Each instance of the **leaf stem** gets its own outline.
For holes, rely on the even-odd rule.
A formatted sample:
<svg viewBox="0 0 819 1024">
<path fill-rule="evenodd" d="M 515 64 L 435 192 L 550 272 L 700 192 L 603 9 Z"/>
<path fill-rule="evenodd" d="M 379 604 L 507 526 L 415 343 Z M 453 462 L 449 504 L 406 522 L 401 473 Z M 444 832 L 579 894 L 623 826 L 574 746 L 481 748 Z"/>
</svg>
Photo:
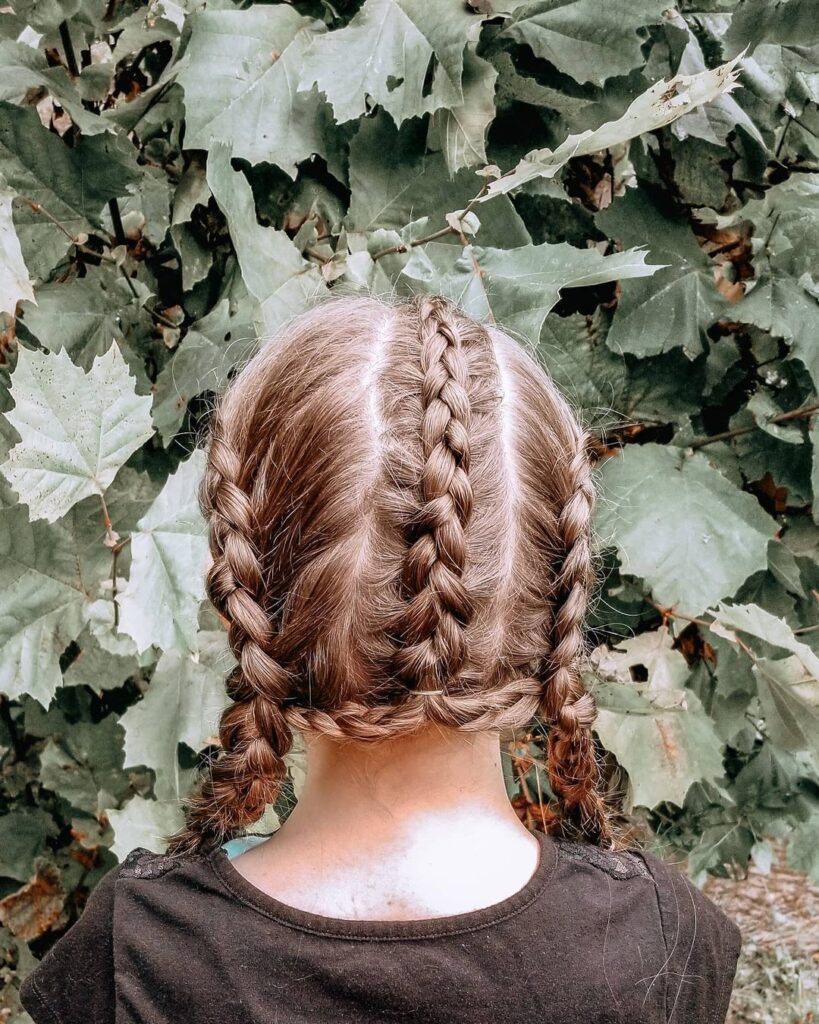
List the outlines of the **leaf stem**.
<svg viewBox="0 0 819 1024">
<path fill-rule="evenodd" d="M 404 253 L 411 249 L 439 238 L 452 234 L 459 234 L 463 239 L 463 232 L 451 226 L 447 226 L 420 238 L 406 243 L 402 243 L 387 248 L 379 252 L 372 257 L 374 262 L 391 253 Z M 468 203 L 461 215 L 461 221 L 471 211 L 484 195 L 488 187 L 488 183 L 486 181 L 479 191 Z"/>
<path fill-rule="evenodd" d="M 728 440 L 763 428 L 756 422 L 754 425 L 737 428 L 706 437 L 698 438 L 689 443 L 688 447 L 695 449 L 720 441 Z M 811 416 L 819 411 L 819 403 L 813 403 L 796 409 L 780 413 L 774 416 L 766 418 L 767 423 L 774 424 Z"/>
<path fill-rule="evenodd" d="M 59 26 L 59 32 L 64 51 L 69 72 L 72 78 L 76 78 L 79 74 L 79 69 L 70 35 L 68 23 L 64 19 Z"/>
</svg>

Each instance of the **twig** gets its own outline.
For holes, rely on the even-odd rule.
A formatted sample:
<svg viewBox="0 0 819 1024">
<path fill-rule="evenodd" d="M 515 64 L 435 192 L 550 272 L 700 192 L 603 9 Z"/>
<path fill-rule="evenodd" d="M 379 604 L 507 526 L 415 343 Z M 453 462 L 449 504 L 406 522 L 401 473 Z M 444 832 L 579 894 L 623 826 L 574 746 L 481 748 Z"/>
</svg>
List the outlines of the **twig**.
<svg viewBox="0 0 819 1024">
<path fill-rule="evenodd" d="M 418 246 L 423 245 L 438 238 L 453 234 L 460 234 L 463 238 L 463 231 L 449 225 L 420 238 L 386 248 L 373 256 L 374 262 L 386 255 L 394 253 L 403 253 Z M 489 183 L 485 182 L 481 189 L 468 203 L 461 215 L 461 222 L 469 214 L 483 196 L 488 188 Z"/>
<path fill-rule="evenodd" d="M 111 198 L 108 203 L 109 212 L 111 216 L 115 239 L 118 245 L 122 245 L 126 244 L 126 238 L 124 232 L 118 201 L 116 198 Z"/>
<path fill-rule="evenodd" d="M 113 624 L 116 629 L 118 627 L 119 617 L 118 604 L 116 600 L 118 591 L 117 582 L 117 563 L 119 554 L 126 544 L 130 542 L 131 538 L 129 535 L 112 547 L 112 589 L 113 617 Z"/>
<path fill-rule="evenodd" d="M 728 440 L 763 428 L 760 424 L 756 423 L 749 426 L 737 428 L 706 437 L 694 439 L 687 447 L 696 449 L 719 441 Z M 808 417 L 819 411 L 819 403 L 815 403 L 775 415 L 766 419 L 766 423 L 773 424 L 785 422 L 790 420 Z"/>
<path fill-rule="evenodd" d="M 413 248 L 427 243 L 436 239 L 447 235 L 456 233 L 455 229 L 447 225 L 447 226 L 421 238 L 389 247 L 379 252 L 372 257 L 374 262 L 384 256 L 394 253 L 404 253 Z"/>
<path fill-rule="evenodd" d="M 76 78 L 79 74 L 79 70 L 71 39 L 67 21 L 62 21 L 59 26 L 59 32 L 62 43 L 69 72 L 72 78 Z"/>
<path fill-rule="evenodd" d="M 29 197 L 22 195 L 18 195 L 14 197 L 25 203 L 35 212 L 43 216 L 62 232 L 77 249 L 81 253 L 109 263 L 116 264 L 116 260 L 111 256 L 105 253 L 98 252 L 79 241 L 78 237 L 73 235 L 58 219 L 39 203 Z"/>
</svg>

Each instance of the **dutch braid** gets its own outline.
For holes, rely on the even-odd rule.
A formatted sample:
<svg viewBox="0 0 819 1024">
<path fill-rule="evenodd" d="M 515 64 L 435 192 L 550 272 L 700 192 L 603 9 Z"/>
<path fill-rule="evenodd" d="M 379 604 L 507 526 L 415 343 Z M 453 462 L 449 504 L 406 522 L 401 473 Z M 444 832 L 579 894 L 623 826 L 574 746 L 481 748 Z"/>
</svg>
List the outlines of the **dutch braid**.
<svg viewBox="0 0 819 1024">
<path fill-rule="evenodd" d="M 554 388 L 524 357 L 511 359 L 505 384 L 490 333 L 441 296 L 419 296 L 385 314 L 385 304 L 370 298 L 336 299 L 297 318 L 275 345 L 264 347 L 212 419 L 207 466 L 200 493 L 213 561 L 207 577 L 207 595 L 228 624 L 228 641 L 238 663 L 226 682 L 231 703 L 220 717 L 219 746 L 187 803 L 185 826 L 168 838 L 168 854 L 210 851 L 255 821 L 280 792 L 294 730 L 318 732 L 339 739 L 376 741 L 418 729 L 430 722 L 469 732 L 524 727 L 539 715 L 549 722 L 548 768 L 557 806 L 547 809 L 544 827 L 609 845 L 615 833 L 602 795 L 592 728 L 597 709 L 578 672 L 587 603 L 594 580 L 590 524 L 594 495 L 586 436 Z M 522 400 L 505 421 L 500 414 L 501 398 L 519 391 Z M 389 324 L 391 346 L 366 344 Z M 544 474 L 544 455 L 555 463 Z M 502 531 L 514 523 L 509 542 Z"/>
<path fill-rule="evenodd" d="M 466 658 L 463 627 L 470 622 L 475 608 L 462 579 L 466 557 L 465 531 L 473 509 L 473 491 L 468 475 L 470 460 L 470 402 L 467 390 L 468 370 L 462 333 L 455 310 L 440 296 L 423 296 L 416 303 L 422 372 L 421 399 L 422 410 L 421 435 L 424 462 L 420 482 L 420 508 L 404 522 L 410 544 L 399 585 L 408 603 L 392 627 L 401 645 L 394 656 L 395 675 L 410 688 L 437 690 L 456 678 Z"/>
<path fill-rule="evenodd" d="M 207 592 L 214 606 L 228 621 L 228 643 L 238 662 L 227 680 L 227 693 L 232 702 L 222 713 L 219 726 L 220 754 L 212 760 L 187 802 L 185 826 L 168 838 L 168 855 L 210 850 L 262 815 L 266 805 L 274 800 L 287 770 L 283 759 L 292 745 L 292 733 L 280 706 L 290 687 L 289 675 L 271 655 L 272 626 L 260 602 L 264 586 L 259 552 L 255 543 L 256 523 L 251 497 L 239 485 L 242 469 L 238 455 L 221 432 L 217 417 L 212 429 L 208 461 L 200 492 L 202 511 L 210 519 L 209 541 L 213 561 L 207 575 Z"/>
<path fill-rule="evenodd" d="M 557 569 L 552 600 L 550 652 L 543 665 L 547 678 L 540 712 L 550 723 L 547 747 L 550 784 L 560 805 L 547 811 L 547 828 L 568 835 L 580 834 L 603 846 L 610 845 L 615 838 L 608 808 L 601 792 L 601 779 L 592 730 L 598 711 L 593 695 L 585 690 L 577 663 L 583 651 L 583 624 L 594 579 L 591 531 L 591 520 L 595 497 L 587 436 L 578 428 L 574 437 L 576 445 L 566 468 L 569 497 L 557 518 L 557 532 L 562 550 L 562 562 Z"/>
</svg>

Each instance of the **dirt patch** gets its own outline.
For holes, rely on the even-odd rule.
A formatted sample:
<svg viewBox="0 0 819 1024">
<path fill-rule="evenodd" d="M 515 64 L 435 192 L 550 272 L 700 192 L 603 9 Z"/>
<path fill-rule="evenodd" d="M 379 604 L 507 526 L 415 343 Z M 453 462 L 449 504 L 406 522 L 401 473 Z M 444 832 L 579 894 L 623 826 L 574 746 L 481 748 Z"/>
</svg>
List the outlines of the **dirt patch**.
<svg viewBox="0 0 819 1024">
<path fill-rule="evenodd" d="M 736 921 L 743 935 L 743 948 L 738 967 L 728 1024 L 817 1024 L 819 1020 L 819 886 L 812 884 L 803 873 L 785 864 L 784 843 L 774 845 L 774 859 L 769 873 L 752 866 L 744 880 L 709 878 L 703 890 Z"/>
</svg>

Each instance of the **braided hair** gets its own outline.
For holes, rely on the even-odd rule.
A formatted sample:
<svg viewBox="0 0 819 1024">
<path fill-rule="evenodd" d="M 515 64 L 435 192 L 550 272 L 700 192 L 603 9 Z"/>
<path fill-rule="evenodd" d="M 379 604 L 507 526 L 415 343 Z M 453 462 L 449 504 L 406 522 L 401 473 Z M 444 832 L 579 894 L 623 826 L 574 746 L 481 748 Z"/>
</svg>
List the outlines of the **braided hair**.
<svg viewBox="0 0 819 1024">
<path fill-rule="evenodd" d="M 254 823 L 280 792 L 295 729 L 372 743 L 431 723 L 471 731 L 524 727 L 537 715 L 548 722 L 549 782 L 556 798 L 545 822 L 547 829 L 609 846 L 615 840 L 591 730 L 597 709 L 576 668 L 583 645 L 583 620 L 594 579 L 590 525 L 594 494 L 587 436 L 537 360 L 506 333 L 477 323 L 440 296 L 419 296 L 391 304 L 371 297 L 332 298 L 298 317 L 239 372 L 219 400 L 212 419 L 200 503 L 209 524 L 208 596 L 228 625 L 228 641 L 237 662 L 226 683 L 230 701 L 219 722 L 219 748 L 203 769 L 186 805 L 185 825 L 167 839 L 169 855 L 209 851 Z"/>
</svg>

